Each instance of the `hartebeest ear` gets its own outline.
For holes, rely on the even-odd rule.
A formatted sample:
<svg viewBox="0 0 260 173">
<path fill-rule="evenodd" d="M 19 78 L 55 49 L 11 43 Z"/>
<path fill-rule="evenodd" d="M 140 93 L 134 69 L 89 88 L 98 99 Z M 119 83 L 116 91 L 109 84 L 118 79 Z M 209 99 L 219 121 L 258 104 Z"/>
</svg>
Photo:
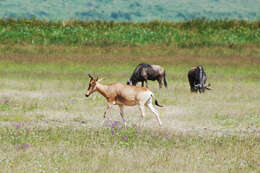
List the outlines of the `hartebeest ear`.
<svg viewBox="0 0 260 173">
<path fill-rule="evenodd" d="M 101 78 L 101 79 L 96 80 L 99 82 L 103 80 L 105 78 Z"/>
<path fill-rule="evenodd" d="M 93 75 L 92 77 L 89 73 L 88 76 L 92 79 L 93 79 Z"/>
</svg>

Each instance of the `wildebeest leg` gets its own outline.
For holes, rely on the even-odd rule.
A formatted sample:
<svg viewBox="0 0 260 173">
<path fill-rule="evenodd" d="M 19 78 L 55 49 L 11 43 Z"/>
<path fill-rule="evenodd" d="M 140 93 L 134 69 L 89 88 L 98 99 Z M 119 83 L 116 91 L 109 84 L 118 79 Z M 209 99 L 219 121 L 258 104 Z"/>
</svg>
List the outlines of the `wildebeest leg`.
<svg viewBox="0 0 260 173">
<path fill-rule="evenodd" d="M 144 81 L 142 81 L 142 87 L 144 87 Z"/>
<path fill-rule="evenodd" d="M 139 108 L 141 112 L 141 120 L 140 127 L 143 127 L 144 123 L 145 112 L 144 105 L 139 105 Z"/>
<path fill-rule="evenodd" d="M 147 79 L 148 81 L 148 74 L 147 74 L 146 70 L 143 69 L 141 73 L 141 75 L 143 79 L 146 84 L 146 88 L 148 88 Z"/>
<path fill-rule="evenodd" d="M 146 84 L 146 88 L 148 88 L 148 83 L 146 78 L 145 82 Z"/>
<path fill-rule="evenodd" d="M 158 111 L 156 110 L 152 104 L 152 99 L 150 98 L 146 104 L 146 105 L 154 114 L 158 122 L 158 123 L 160 127 L 162 125 L 161 120 L 160 120 Z"/>
<path fill-rule="evenodd" d="M 192 92 L 197 92 L 197 89 L 195 87 L 195 83 L 193 79 L 189 78 L 190 90 Z"/>
<path fill-rule="evenodd" d="M 124 126 L 125 128 L 126 126 L 126 121 L 124 117 L 124 106 L 123 105 L 119 105 L 120 109 L 120 114 L 123 120 Z"/>
<path fill-rule="evenodd" d="M 159 88 L 162 88 L 162 77 L 159 77 L 157 81 L 158 81 L 159 85 Z"/>
<path fill-rule="evenodd" d="M 102 123 L 103 126 L 106 118 L 106 115 L 111 108 L 112 106 L 111 102 L 110 104 L 109 102 L 103 116 L 104 118 L 103 122 Z"/>
</svg>

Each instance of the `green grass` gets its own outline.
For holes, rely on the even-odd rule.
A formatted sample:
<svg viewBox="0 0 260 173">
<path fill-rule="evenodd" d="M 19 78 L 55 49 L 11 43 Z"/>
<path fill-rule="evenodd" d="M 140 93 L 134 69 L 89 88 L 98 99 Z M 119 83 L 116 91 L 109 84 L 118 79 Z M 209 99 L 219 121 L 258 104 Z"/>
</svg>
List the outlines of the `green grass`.
<svg viewBox="0 0 260 173">
<path fill-rule="evenodd" d="M 21 44 L 44 45 L 65 45 L 88 46 L 98 46 L 105 47 L 114 45 L 121 46 L 136 46 L 153 44 L 158 45 L 164 45 L 173 47 L 184 48 L 211 47 L 227 47 L 239 49 L 244 47 L 253 46 L 259 46 L 260 40 L 260 36 L 259 21 L 249 23 L 249 22 L 236 20 L 232 21 L 225 20 L 221 21 L 208 21 L 201 19 L 185 22 L 174 23 L 172 22 L 163 22 L 135 23 L 94 22 L 72 21 L 68 21 L 67 23 L 57 22 L 49 22 L 37 20 L 31 20 L 21 19 L 17 20 L 11 19 L 2 19 L 0 22 L 0 44 Z"/>
<path fill-rule="evenodd" d="M 112 128 L 110 124 L 106 127 L 101 127 L 106 101 L 100 94 L 93 94 L 88 99 L 84 97 L 89 81 L 87 75 L 89 67 L 101 77 L 105 77 L 104 84 L 116 81 L 125 82 L 133 70 L 133 66 L 126 66 L 114 65 L 110 67 L 89 65 L 84 69 L 78 68 L 85 64 L 75 66 L 66 64 L 62 66 L 58 64 L 26 64 L 10 63 L 0 68 L 1 79 L 0 112 L 0 169 L 5 172 L 54 172 L 109 172 L 170 172 L 174 171 L 179 172 L 259 172 L 259 133 L 260 123 L 258 106 L 259 102 L 259 81 L 253 79 L 250 74 L 257 72 L 253 66 L 251 73 L 246 66 L 242 68 L 239 80 L 231 77 L 237 73 L 234 66 L 218 68 L 216 72 L 213 66 L 206 66 L 207 73 L 212 86 L 213 90 L 202 95 L 190 93 L 187 83 L 185 66 L 166 66 L 169 89 L 158 90 L 157 83 L 149 82 L 150 89 L 155 93 L 159 101 L 164 107 L 159 110 L 163 125 L 162 129 L 158 129 L 155 119 L 148 110 L 145 120 L 145 127 L 141 129 L 136 128 L 140 117 L 138 108 L 126 109 L 128 124 L 128 129 Z M 118 108 L 114 108 L 108 116 L 110 118 L 109 123 L 121 121 Z M 114 73 L 107 73 L 111 69 Z M 218 77 L 220 72 L 222 77 Z M 122 69 L 125 73 L 121 73 Z"/>
<path fill-rule="evenodd" d="M 27 44 L 23 45 L 10 45 L 1 46 L 0 65 L 0 170 L 4 172 L 244 172 L 259 172 L 260 143 L 259 139 L 260 121 L 259 113 L 260 87 L 259 52 L 251 53 L 256 47 L 252 46 L 238 52 L 233 48 L 174 48 L 162 46 L 120 47 L 116 46 L 100 47 L 50 45 L 44 46 Z M 147 114 L 144 128 L 137 128 L 140 121 L 140 114 L 139 109 L 126 107 L 127 129 L 121 128 L 121 119 L 118 108 L 114 107 L 108 115 L 105 126 L 101 126 L 106 105 L 106 99 L 96 92 L 86 99 L 84 95 L 89 83 L 88 73 L 104 78 L 103 83 L 121 82 L 126 83 L 136 65 L 141 62 L 147 62 L 153 64 L 159 64 L 165 68 L 167 73 L 168 89 L 159 89 L 156 82 L 149 81 L 149 89 L 154 92 L 158 100 L 164 107 L 158 109 L 163 126 L 159 129 L 154 116 L 146 109 Z M 206 71 L 212 90 L 201 94 L 190 94 L 187 77 L 187 73 L 190 68 L 201 63 Z"/>
</svg>

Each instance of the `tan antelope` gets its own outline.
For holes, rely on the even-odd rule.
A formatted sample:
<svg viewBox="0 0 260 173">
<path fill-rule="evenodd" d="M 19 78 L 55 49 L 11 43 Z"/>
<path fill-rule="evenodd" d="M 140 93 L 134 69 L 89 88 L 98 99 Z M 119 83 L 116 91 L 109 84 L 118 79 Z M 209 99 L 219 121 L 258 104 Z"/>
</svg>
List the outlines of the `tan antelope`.
<svg viewBox="0 0 260 173">
<path fill-rule="evenodd" d="M 139 106 L 139 108 L 141 112 L 141 126 L 143 126 L 143 123 L 145 115 L 145 111 L 144 106 L 147 106 L 154 114 L 159 124 L 160 127 L 162 124 L 159 117 L 158 112 L 153 106 L 152 101 L 152 97 L 156 98 L 155 97 L 154 94 L 149 90 L 148 89 L 143 87 L 126 85 L 121 83 L 105 84 L 101 84 L 100 82 L 102 79 L 95 78 L 88 74 L 90 78 L 89 86 L 87 91 L 85 95 L 87 97 L 89 96 L 96 91 L 98 92 L 106 98 L 108 102 L 108 105 L 104 113 L 104 119 L 103 123 L 104 123 L 106 116 L 107 112 L 111 109 L 112 105 L 118 105 L 120 109 L 120 114 L 123 120 L 125 128 L 126 126 L 126 121 L 124 115 L 124 106 Z M 159 105 L 157 100 L 155 98 L 155 104 L 158 106 L 162 107 L 163 106 Z"/>
</svg>

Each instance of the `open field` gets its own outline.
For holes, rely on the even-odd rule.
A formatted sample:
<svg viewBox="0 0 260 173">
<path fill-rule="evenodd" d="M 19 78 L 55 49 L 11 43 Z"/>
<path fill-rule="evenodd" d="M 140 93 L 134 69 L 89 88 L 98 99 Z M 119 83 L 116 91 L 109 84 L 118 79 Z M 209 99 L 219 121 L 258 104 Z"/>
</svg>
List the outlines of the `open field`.
<svg viewBox="0 0 260 173">
<path fill-rule="evenodd" d="M 6 46 L 2 45 L 0 57 L 0 172 L 260 172 L 260 112 L 259 108 L 260 98 L 260 67 L 259 48 L 254 47 L 246 49 L 242 52 L 227 48 L 175 49 L 151 47 L 108 47 L 102 48 L 84 47 L 80 48 L 52 46 Z M 154 116 L 147 110 L 144 128 L 140 129 L 136 127 L 140 118 L 140 111 L 135 107 L 125 109 L 128 122 L 128 129 L 121 129 L 121 118 L 117 107 L 113 107 L 105 126 L 101 126 L 106 103 L 105 99 L 100 94 L 93 94 L 88 99 L 84 97 L 88 84 L 88 73 L 104 77 L 103 84 L 118 81 L 125 83 L 131 74 L 135 66 L 141 62 L 148 62 L 162 65 L 167 71 L 167 77 L 169 88 L 159 90 L 156 82 L 149 81 L 150 88 L 164 107 L 158 108 L 163 125 L 160 130 Z M 203 63 L 213 90 L 201 94 L 190 94 L 187 78 L 187 71 L 193 66 Z"/>
</svg>

